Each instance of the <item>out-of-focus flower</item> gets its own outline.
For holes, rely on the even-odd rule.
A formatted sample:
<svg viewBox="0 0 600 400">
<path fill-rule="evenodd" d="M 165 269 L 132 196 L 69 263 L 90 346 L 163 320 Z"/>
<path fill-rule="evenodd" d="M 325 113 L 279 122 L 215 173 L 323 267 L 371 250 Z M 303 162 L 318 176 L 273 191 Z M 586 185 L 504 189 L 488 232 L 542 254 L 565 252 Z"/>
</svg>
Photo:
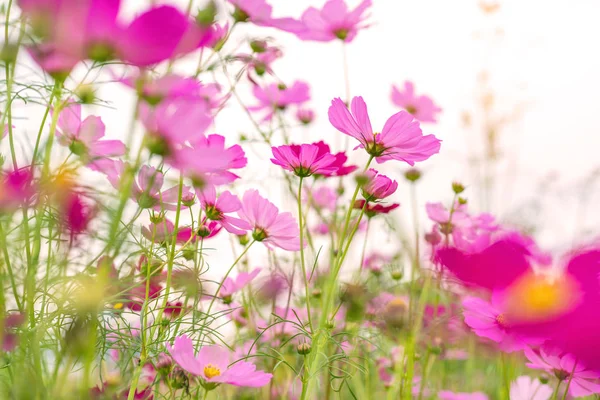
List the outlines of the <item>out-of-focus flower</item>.
<svg viewBox="0 0 600 400">
<path fill-rule="evenodd" d="M 159 222 L 154 222 L 147 226 L 141 227 L 141 232 L 144 237 L 149 240 L 153 240 L 156 243 L 168 242 L 172 240 L 175 231 L 173 222 L 166 218 Z M 193 237 L 193 233 L 189 227 L 180 227 L 177 231 L 177 237 L 176 239 L 177 243 L 182 244 L 187 242 Z M 198 234 L 195 239 L 198 240 L 203 237 Z"/>
<path fill-rule="evenodd" d="M 344 0 L 328 0 L 320 11 L 312 6 L 306 10 L 301 17 L 301 22 L 303 25 L 303 29 L 295 33 L 300 39 L 314 41 L 326 42 L 338 39 L 347 42 L 351 42 L 356 36 L 359 30 L 369 26 L 365 21 L 369 16 L 364 14 L 373 2 L 370 0 L 363 0 L 354 10 L 349 10 Z"/>
<path fill-rule="evenodd" d="M 240 272 L 235 279 L 228 277 L 223 283 L 221 288 L 219 292 L 219 296 L 225 300 L 229 298 L 229 301 L 231 301 L 231 296 L 235 293 L 241 290 L 253 280 L 260 272 L 262 268 L 256 268 L 249 273 L 245 272 Z"/>
<path fill-rule="evenodd" d="M 280 213 L 278 208 L 272 203 L 260 195 L 257 190 L 249 190 L 245 192 L 242 201 L 242 208 L 238 213 L 239 217 L 246 221 L 252 226 L 253 230 L 252 236 L 254 240 L 262 242 L 269 248 L 278 247 L 290 251 L 296 251 L 300 250 L 299 229 L 297 222 L 289 212 Z"/>
<path fill-rule="evenodd" d="M 571 253 L 567 259 L 565 268 L 560 271 L 547 271 L 535 273 L 531 264 L 535 259 L 521 240 L 516 240 L 510 236 L 496 242 L 481 252 L 475 253 L 466 253 L 454 248 L 444 248 L 436 251 L 436 259 L 448 270 L 465 283 L 497 292 L 500 304 L 514 332 L 534 337 L 544 337 L 591 369 L 600 368 L 600 349 L 596 346 L 597 338 L 596 332 L 600 329 L 599 314 L 597 305 L 600 301 L 600 250 L 593 247 Z"/>
<path fill-rule="evenodd" d="M 166 210 L 176 210 L 178 206 L 179 194 L 179 186 L 174 186 L 166 190 L 161 190 L 164 183 L 164 176 L 162 172 L 151 166 L 143 165 L 139 171 L 137 177 L 133 184 L 132 193 L 131 197 L 137 202 L 140 208 L 145 209 L 153 209 L 157 211 Z M 101 171 L 106 174 L 109 181 L 116 189 L 120 189 L 122 177 L 125 171 L 126 166 L 121 160 L 117 160 L 110 164 L 102 164 Z M 182 199 L 193 198 L 193 193 L 189 187 L 185 186 L 182 189 Z M 187 208 L 184 203 L 179 206 L 183 209 Z"/>
<path fill-rule="evenodd" d="M 236 7 L 232 15 L 236 22 L 244 22 L 249 21 L 259 26 L 272 27 L 284 30 L 290 32 L 294 32 L 304 28 L 302 24 L 291 18 L 272 18 L 272 7 L 264 0 L 227 0 Z"/>
<path fill-rule="evenodd" d="M 394 210 L 400 206 L 400 204 L 396 203 L 391 204 L 387 206 L 380 204 L 375 204 L 368 202 L 364 200 L 356 200 L 353 207 L 355 209 L 361 210 L 364 208 L 365 215 L 369 218 L 372 218 L 378 215 L 383 214 L 387 214 Z"/>
<path fill-rule="evenodd" d="M 62 197 L 61 206 L 61 216 L 65 229 L 71 233 L 71 235 L 77 235 L 86 231 L 90 222 L 95 214 L 95 208 L 83 200 L 83 195 L 75 191 L 71 191 Z"/>
<path fill-rule="evenodd" d="M 501 350 L 508 353 L 522 350 L 529 344 L 540 344 L 540 340 L 524 337 L 512 331 L 507 317 L 499 309 L 494 306 L 494 302 L 498 300 L 493 295 L 491 304 L 482 299 L 474 297 L 468 297 L 464 299 L 462 303 L 464 310 L 464 321 L 478 336 L 490 339 L 498 344 Z"/>
<path fill-rule="evenodd" d="M 238 361 L 229 365 L 230 354 L 227 350 L 217 346 L 203 346 L 195 356 L 192 340 L 185 335 L 176 338 L 172 346 L 167 344 L 167 348 L 176 363 L 185 370 L 190 373 L 201 378 L 206 388 L 211 387 L 206 384 L 228 384 L 236 386 L 255 387 L 262 387 L 269 383 L 272 378 L 272 374 L 257 370 L 255 365 L 246 361 Z"/>
<path fill-rule="evenodd" d="M 558 349 L 547 346 L 542 346 L 539 353 L 527 347 L 524 352 L 529 362 L 527 366 L 533 369 L 543 370 L 555 376 L 562 381 L 570 381 L 569 390 L 569 394 L 575 397 L 579 397 L 588 396 L 593 394 L 600 393 L 600 384 L 596 382 L 600 377 L 599 373 L 587 369 L 583 363 L 570 354 L 566 354 Z"/>
<path fill-rule="evenodd" d="M 323 147 L 316 144 L 304 144 L 300 145 L 287 145 L 271 148 L 274 158 L 270 159 L 273 163 L 282 167 L 286 170 L 294 172 L 298 177 L 307 177 L 316 174 L 328 174 L 332 173 L 337 169 L 336 165 L 336 159 L 334 155 L 324 150 Z"/>
<path fill-rule="evenodd" d="M 316 188 L 306 188 L 305 193 L 305 201 L 310 203 L 311 205 L 320 209 L 331 211 L 335 211 L 336 203 L 338 196 L 334 188 L 327 186 L 323 185 Z"/>
<path fill-rule="evenodd" d="M 9 352 L 15 349 L 18 343 L 19 337 L 15 330 L 21 326 L 25 321 L 25 315 L 21 313 L 11 313 L 6 315 L 3 322 L 4 331 L 2 335 L 2 341 L 1 343 L 3 352 Z"/>
<path fill-rule="evenodd" d="M 299 108 L 296 113 L 296 117 L 298 121 L 305 125 L 312 123 L 315 117 L 315 114 L 313 110 L 305 108 Z"/>
<path fill-rule="evenodd" d="M 41 47 L 33 47 L 34 58 L 42 61 L 41 66 L 54 73 L 60 69 L 67 74 L 78 60 L 89 59 L 100 62 L 119 59 L 127 63 L 141 67 L 145 67 L 194 50 L 209 41 L 211 30 L 201 27 L 173 6 L 159 6 L 151 8 L 138 16 L 127 26 L 117 19 L 121 1 L 71 0 L 58 1 L 22 0 L 19 4 L 24 14 L 28 16 L 33 26 L 34 34 L 41 38 Z M 161 27 L 160 31 L 155 30 L 157 26 Z"/>
<path fill-rule="evenodd" d="M 169 157 L 176 157 L 181 148 L 187 143 L 195 144 L 205 139 L 204 134 L 213 121 L 212 117 L 209 113 L 207 105 L 202 102 L 191 102 L 183 96 L 168 100 L 164 100 L 153 107 L 140 107 L 140 118 L 147 132 L 145 140 L 148 148 L 152 153 Z"/>
<path fill-rule="evenodd" d="M 520 376 L 511 384 L 510 391 L 510 400 L 549 400 L 553 393 L 553 389 L 549 386 L 540 382 L 540 381 L 529 376 Z"/>
<path fill-rule="evenodd" d="M 0 212 L 13 211 L 20 206 L 26 207 L 31 203 L 33 198 L 36 193 L 36 188 L 34 183 L 34 179 L 30 166 L 8 172 L 0 173 Z"/>
<path fill-rule="evenodd" d="M 331 124 L 341 132 L 353 137 L 360 142 L 360 147 L 365 149 L 379 163 L 391 160 L 401 160 L 412 166 L 417 162 L 426 160 L 433 155 L 439 152 L 441 141 L 432 135 L 423 136 L 419 123 L 413 119 L 412 115 L 405 111 L 400 111 L 389 118 L 386 122 L 381 133 L 373 131 L 368 114 L 367 107 L 362 97 L 354 97 L 352 101 L 351 113 L 340 98 L 334 99 L 328 113 Z"/>
<path fill-rule="evenodd" d="M 395 86 L 392 87 L 391 98 L 393 103 L 397 106 L 402 108 L 414 116 L 418 120 L 422 122 L 436 122 L 436 114 L 442 110 L 433 101 L 432 99 L 424 95 L 416 96 L 414 90 L 414 83 L 407 81 L 404 84 L 404 91 L 402 91 Z"/>
<path fill-rule="evenodd" d="M 381 174 L 374 169 L 370 169 L 364 174 L 368 181 L 362 188 L 363 197 L 368 201 L 376 201 L 384 199 L 394 193 L 398 186 L 397 182 L 392 180 L 386 176 Z"/>
<path fill-rule="evenodd" d="M 228 170 L 233 169 L 239 169 L 245 167 L 247 163 L 247 159 L 243 150 L 239 145 L 235 145 L 228 147 L 225 146 L 225 138 L 220 135 L 213 134 L 197 142 L 191 147 L 184 147 L 167 160 L 168 163 L 180 170 L 193 181 L 195 187 L 201 189 L 209 185 L 220 185 L 232 182 L 240 177 Z"/>
<path fill-rule="evenodd" d="M 253 93 L 258 102 L 255 106 L 247 107 L 252 111 L 267 111 L 264 120 L 269 120 L 273 117 L 275 110 L 284 110 L 289 106 L 293 104 L 300 105 L 310 100 L 310 88 L 305 82 L 297 81 L 290 86 L 275 83 L 269 84 L 263 87 L 256 85 L 253 88 Z"/>
<path fill-rule="evenodd" d="M 209 220 L 217 221 L 229 232 L 238 235 L 244 235 L 251 227 L 247 222 L 235 217 L 230 216 L 226 214 L 238 211 L 242 206 L 239 199 L 229 191 L 224 191 L 217 198 L 216 190 L 214 185 L 207 185 L 202 189 L 197 189 L 196 193 L 200 202 L 201 206 Z"/>
<path fill-rule="evenodd" d="M 462 392 L 440 391 L 438 395 L 439 400 L 488 400 L 488 396 L 481 392 L 466 393 Z"/>
<path fill-rule="evenodd" d="M 60 144 L 69 148 L 72 153 L 81 157 L 88 162 L 93 162 L 96 158 L 123 156 L 126 151 L 125 145 L 120 140 L 101 140 L 105 134 L 105 127 L 100 117 L 94 116 L 88 116 L 85 120 L 81 121 L 81 105 L 70 101 L 60 112 L 57 125 L 56 136 Z"/>
</svg>

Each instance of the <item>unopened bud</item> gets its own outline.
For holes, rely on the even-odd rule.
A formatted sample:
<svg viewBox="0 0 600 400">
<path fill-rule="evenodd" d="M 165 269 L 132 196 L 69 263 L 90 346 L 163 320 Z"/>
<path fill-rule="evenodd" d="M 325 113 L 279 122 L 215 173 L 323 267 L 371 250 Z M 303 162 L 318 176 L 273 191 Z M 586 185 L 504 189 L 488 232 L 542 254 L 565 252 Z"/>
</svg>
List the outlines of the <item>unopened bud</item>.
<svg viewBox="0 0 600 400">
<path fill-rule="evenodd" d="M 312 348 L 310 344 L 305 342 L 306 343 L 301 343 L 297 345 L 297 350 L 298 354 L 303 355 L 307 355 L 311 352 Z"/>
<path fill-rule="evenodd" d="M 414 168 L 407 171 L 406 171 L 404 175 L 407 180 L 411 182 L 415 182 L 419 180 L 421 176 L 421 172 L 417 169 Z"/>
<path fill-rule="evenodd" d="M 452 185 L 452 189 L 455 194 L 461 194 L 465 189 L 464 185 L 458 182 L 453 182 Z"/>
<path fill-rule="evenodd" d="M 397 280 L 395 281 L 400 281 L 403 277 L 403 272 L 398 270 L 394 270 L 396 271 L 392 271 L 391 274 L 392 279 Z"/>
<path fill-rule="evenodd" d="M 196 20 L 197 24 L 203 27 L 207 27 L 213 24 L 218 10 L 217 9 L 215 2 L 211 0 L 203 9 L 199 10 L 196 16 Z"/>
</svg>

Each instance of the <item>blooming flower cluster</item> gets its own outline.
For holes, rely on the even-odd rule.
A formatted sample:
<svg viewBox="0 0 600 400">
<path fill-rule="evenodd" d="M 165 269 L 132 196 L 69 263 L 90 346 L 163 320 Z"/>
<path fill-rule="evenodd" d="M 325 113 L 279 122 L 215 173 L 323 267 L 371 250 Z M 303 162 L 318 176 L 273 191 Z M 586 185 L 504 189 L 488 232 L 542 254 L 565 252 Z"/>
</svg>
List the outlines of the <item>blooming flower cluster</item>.
<svg viewBox="0 0 600 400">
<path fill-rule="evenodd" d="M 558 261 L 542 251 L 533 238 L 487 212 L 474 212 L 462 183 L 452 183 L 452 202 L 421 202 L 417 192 L 428 165 L 442 149 L 436 124 L 442 110 L 430 96 L 417 95 L 412 81 L 391 88 L 392 112 L 380 129 L 373 128 L 365 98 L 351 95 L 347 64 L 335 78 L 348 83 L 346 102 L 335 93 L 312 102 L 323 90 L 310 82 L 281 76 L 278 63 L 287 54 L 278 37 L 350 49 L 356 38 L 376 22 L 372 0 L 328 0 L 286 16 L 265 0 L 190 1 L 187 7 L 153 1 L 144 6 L 131 0 L 16 0 L 0 7 L 6 40 L 0 55 L 4 69 L 0 145 L 0 398 L 183 399 L 371 399 L 486 399 L 539 400 L 600 395 L 600 247 L 596 244 L 574 250 Z M 372 111 L 385 109 L 372 98 L 368 99 Z"/>
</svg>

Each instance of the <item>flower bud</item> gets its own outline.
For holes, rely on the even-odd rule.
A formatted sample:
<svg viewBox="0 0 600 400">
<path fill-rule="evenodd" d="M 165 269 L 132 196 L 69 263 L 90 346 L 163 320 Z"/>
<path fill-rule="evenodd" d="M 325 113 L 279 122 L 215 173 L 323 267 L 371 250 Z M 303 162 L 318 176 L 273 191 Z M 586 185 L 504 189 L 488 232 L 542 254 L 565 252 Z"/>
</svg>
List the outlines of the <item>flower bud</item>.
<svg viewBox="0 0 600 400">
<path fill-rule="evenodd" d="M 400 281 L 403 277 L 403 272 L 399 270 L 395 270 L 391 272 L 391 276 L 393 280 Z"/>
<path fill-rule="evenodd" d="M 452 189 L 455 194 L 461 194 L 465 189 L 464 185 L 458 182 L 453 182 L 452 185 Z"/>
<path fill-rule="evenodd" d="M 303 355 L 307 355 L 311 352 L 312 348 L 310 344 L 305 342 L 297 345 L 297 350 L 298 354 Z"/>
<path fill-rule="evenodd" d="M 250 42 L 250 46 L 254 53 L 261 53 L 265 52 L 268 46 L 267 42 L 263 40 L 253 40 Z"/>
<path fill-rule="evenodd" d="M 214 23 L 216 15 L 218 10 L 217 11 L 216 3 L 212 0 L 203 8 L 204 9 L 199 10 L 196 16 L 196 23 L 202 27 L 208 27 Z"/>
<path fill-rule="evenodd" d="M 75 92 L 82 104 L 93 104 L 96 98 L 95 91 L 92 85 L 87 84 L 83 84 L 78 87 Z"/>
<path fill-rule="evenodd" d="M 421 176 L 421 172 L 417 169 L 416 168 L 412 168 L 405 172 L 404 176 L 406 177 L 404 178 L 411 182 L 415 182 L 419 180 Z"/>
</svg>

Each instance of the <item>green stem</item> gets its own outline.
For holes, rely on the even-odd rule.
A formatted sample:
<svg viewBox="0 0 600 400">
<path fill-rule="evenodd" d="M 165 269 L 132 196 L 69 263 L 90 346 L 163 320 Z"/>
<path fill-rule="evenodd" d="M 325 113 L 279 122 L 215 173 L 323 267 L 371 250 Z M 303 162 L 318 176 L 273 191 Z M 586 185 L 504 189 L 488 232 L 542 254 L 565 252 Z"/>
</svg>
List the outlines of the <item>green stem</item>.
<svg viewBox="0 0 600 400">
<path fill-rule="evenodd" d="M 306 305 L 308 320 L 309 325 L 311 333 L 313 332 L 313 327 L 311 315 L 310 299 L 309 290 L 309 281 L 306 270 L 304 251 L 304 236 L 303 215 L 301 203 L 302 191 L 303 177 L 300 178 L 298 189 L 298 195 L 297 199 L 298 209 L 299 226 L 300 234 L 300 254 L 302 271 L 305 289 Z"/>
</svg>

